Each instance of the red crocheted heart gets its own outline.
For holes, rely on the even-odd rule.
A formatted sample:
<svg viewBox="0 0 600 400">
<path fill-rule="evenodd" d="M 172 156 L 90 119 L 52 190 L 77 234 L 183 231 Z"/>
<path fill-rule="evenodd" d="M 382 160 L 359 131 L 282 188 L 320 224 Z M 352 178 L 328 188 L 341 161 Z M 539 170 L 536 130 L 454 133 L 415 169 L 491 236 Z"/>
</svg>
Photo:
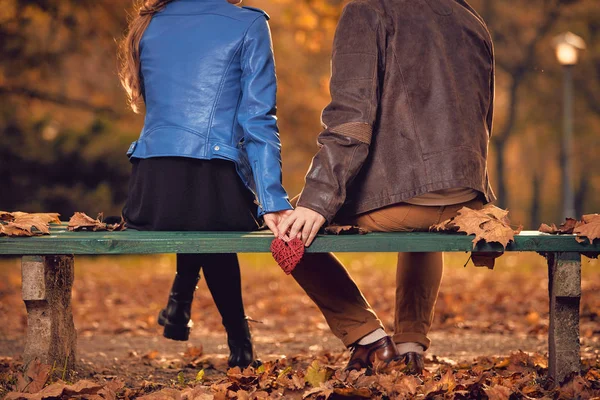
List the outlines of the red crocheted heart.
<svg viewBox="0 0 600 400">
<path fill-rule="evenodd" d="M 304 255 L 305 247 L 303 243 L 300 239 L 293 239 L 288 242 L 278 238 L 275 238 L 272 242 L 270 248 L 272 254 L 275 260 L 285 273 L 289 275 L 299 263 Z"/>
</svg>

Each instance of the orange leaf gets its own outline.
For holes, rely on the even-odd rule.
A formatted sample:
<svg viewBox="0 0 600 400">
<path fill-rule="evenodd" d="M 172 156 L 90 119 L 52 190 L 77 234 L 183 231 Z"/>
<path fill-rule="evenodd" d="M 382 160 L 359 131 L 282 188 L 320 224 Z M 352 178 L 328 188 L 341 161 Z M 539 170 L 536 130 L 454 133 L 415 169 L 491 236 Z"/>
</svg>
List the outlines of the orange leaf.
<svg viewBox="0 0 600 400">
<path fill-rule="evenodd" d="M 80 212 L 76 212 L 69 221 L 67 229 L 71 231 L 83 230 L 102 231 L 120 231 L 125 229 L 125 222 L 122 217 L 120 222 L 113 224 L 107 224 L 103 222 L 103 215 L 101 212 L 95 220 L 84 213 Z"/>
<path fill-rule="evenodd" d="M 505 213 L 501 210 L 493 206 L 485 207 L 481 210 L 475 210 L 465 207 L 458 211 L 458 215 L 454 219 L 454 224 L 459 227 L 459 232 L 464 232 L 470 235 L 475 235 L 473 242 L 473 248 L 481 240 L 488 242 L 498 242 L 505 248 L 508 243 L 514 239 L 514 231 L 508 224 L 508 220 Z M 496 217 L 500 216 L 502 220 Z"/>
<path fill-rule="evenodd" d="M 577 234 L 578 239 L 583 239 L 585 236 L 589 241 L 591 245 L 595 240 L 600 238 L 600 214 L 591 214 L 589 215 L 583 215 L 583 224 L 578 225 L 573 231 L 573 233 Z"/>
<path fill-rule="evenodd" d="M 497 385 L 492 387 L 484 389 L 485 392 L 489 399 L 490 400 L 508 400 L 511 394 L 512 394 L 512 390 L 505 386 L 499 385 Z"/>
<path fill-rule="evenodd" d="M 555 224 L 553 224 L 550 226 L 544 223 L 542 223 L 538 229 L 539 232 L 551 234 L 556 234 L 558 231 L 558 229 Z"/>
</svg>

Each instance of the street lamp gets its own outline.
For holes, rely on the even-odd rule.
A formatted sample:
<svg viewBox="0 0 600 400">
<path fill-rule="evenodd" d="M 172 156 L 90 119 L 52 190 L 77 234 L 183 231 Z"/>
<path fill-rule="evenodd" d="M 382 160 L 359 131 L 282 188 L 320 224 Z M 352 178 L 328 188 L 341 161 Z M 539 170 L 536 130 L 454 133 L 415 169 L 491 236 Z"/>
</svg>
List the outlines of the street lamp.
<svg viewBox="0 0 600 400">
<path fill-rule="evenodd" d="M 562 144 L 560 154 L 561 175 L 562 183 L 562 196 L 563 218 L 576 218 L 575 212 L 574 195 L 571 179 L 572 172 L 572 161 L 573 113 L 573 66 L 577 64 L 579 56 L 579 51 L 585 49 L 585 43 L 582 38 L 570 32 L 566 32 L 555 37 L 553 41 L 558 62 L 563 66 L 564 75 L 563 84 L 563 127 Z"/>
</svg>

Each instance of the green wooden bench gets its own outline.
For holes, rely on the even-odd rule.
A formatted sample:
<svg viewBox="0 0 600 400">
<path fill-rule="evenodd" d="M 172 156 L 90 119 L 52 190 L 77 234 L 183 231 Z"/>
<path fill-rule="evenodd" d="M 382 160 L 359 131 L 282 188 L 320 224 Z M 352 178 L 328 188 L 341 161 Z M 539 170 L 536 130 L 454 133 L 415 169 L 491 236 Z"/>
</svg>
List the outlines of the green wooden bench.
<svg viewBox="0 0 600 400">
<path fill-rule="evenodd" d="M 0 255 L 22 256 L 22 293 L 28 314 L 28 327 L 24 357 L 25 362 L 37 358 L 49 364 L 63 365 L 67 361 L 67 366 L 74 369 L 76 337 L 71 308 L 71 292 L 74 276 L 74 255 L 85 255 L 184 253 L 254 253 L 269 252 L 272 235 L 268 232 L 238 233 L 222 232 L 143 232 L 130 230 L 121 232 L 69 232 L 64 225 L 52 227 L 51 235 L 28 238 L 0 238 Z M 559 382 L 570 374 L 580 370 L 579 311 L 581 292 L 581 253 L 600 253 L 600 242 L 593 245 L 578 243 L 572 235 L 556 236 L 526 231 L 516 236 L 505 251 L 538 252 L 546 257 L 548 262 L 550 310 L 549 345 L 549 374 Z M 364 235 L 319 236 L 307 251 L 311 252 L 468 252 L 472 250 L 472 236 L 454 234 L 416 233 L 371 233 Z M 483 243 L 475 247 L 477 251 L 503 251 L 500 245 Z"/>
</svg>

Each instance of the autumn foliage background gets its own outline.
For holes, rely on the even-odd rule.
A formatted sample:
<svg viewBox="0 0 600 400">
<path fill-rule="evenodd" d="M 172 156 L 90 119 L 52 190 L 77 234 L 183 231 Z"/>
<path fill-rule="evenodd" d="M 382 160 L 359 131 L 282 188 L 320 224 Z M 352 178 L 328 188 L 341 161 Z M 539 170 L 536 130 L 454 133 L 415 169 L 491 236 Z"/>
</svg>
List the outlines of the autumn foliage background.
<svg viewBox="0 0 600 400">
<path fill-rule="evenodd" d="M 122 36 L 132 4 L 129 0 L 2 0 L 0 12 L 0 211 L 59 212 L 66 221 L 75 211 L 118 216 L 126 196 L 129 164 L 124 151 L 138 137 L 144 119 L 129 110 L 117 76 L 116 41 Z M 561 209 L 559 156 L 562 115 L 562 70 L 555 57 L 551 39 L 558 34 L 569 30 L 586 39 L 587 47 L 573 71 L 575 83 L 574 174 L 577 216 L 600 211 L 600 134 L 600 8 L 597 0 L 470 0 L 487 22 L 494 40 L 497 62 L 495 119 L 489 162 L 490 178 L 499 198 L 497 206 L 510 209 L 512 223 L 536 230 L 541 222 L 560 223 Z M 151 391 L 177 381 L 178 371 L 185 371 L 185 380 L 193 380 L 198 369 L 210 365 L 223 369 L 226 354 L 224 332 L 205 285 L 201 284 L 194 307 L 194 318 L 198 323 L 188 348 L 163 340 L 154 318 L 165 300 L 174 269 L 174 256 L 78 258 L 73 302 L 84 375 L 98 379 L 117 376 L 128 380 L 128 386 Z M 464 266 L 469 255 L 447 255 L 447 268 L 434 322 L 434 346 L 428 355 L 428 366 L 443 366 L 479 356 L 505 355 L 518 349 L 544 354 L 548 320 L 545 261 L 537 255 L 504 255 L 493 272 Z M 300 191 L 320 130 L 320 112 L 329 100 L 328 86 L 331 44 L 337 21 L 345 2 L 337 0 L 246 0 L 244 4 L 265 9 L 270 15 L 279 82 L 278 111 L 283 149 L 284 184 L 292 196 Z M 286 278 L 267 255 L 242 256 L 245 301 L 249 315 L 260 322 L 252 324 L 258 350 L 269 361 L 286 354 L 295 368 L 306 368 L 314 359 L 340 366 L 343 361 L 343 348 L 329 332 L 321 316 L 293 282 Z M 18 259 L 0 258 L 0 369 L 16 360 L 22 348 L 26 319 L 21 297 Z M 342 258 L 387 327 L 393 326 L 393 255 L 349 254 Z M 583 259 L 582 348 L 587 363 L 597 363 L 600 304 L 598 263 Z M 503 363 L 502 359 L 484 363 Z"/>
<path fill-rule="evenodd" d="M 124 153 L 139 134 L 144 119 L 129 110 L 117 78 L 116 41 L 122 35 L 132 3 L 127 0 L 5 0 L 0 7 L 0 172 L 2 183 L 0 209 L 60 212 L 66 219 L 76 211 L 118 215 L 126 195 L 129 166 Z M 489 166 L 492 183 L 499 197 L 498 206 L 510 209 L 512 222 L 536 229 L 540 222 L 558 221 L 560 216 L 559 154 L 561 129 L 562 70 L 555 57 L 551 38 L 567 29 L 583 37 L 589 45 L 575 69 L 575 161 L 573 178 L 578 215 L 600 210 L 600 163 L 595 162 L 600 141 L 600 12 L 596 0 L 472 0 L 472 4 L 486 19 L 494 40 L 497 60 L 497 99 Z M 316 151 L 316 137 L 320 130 L 320 111 L 328 102 L 329 60 L 333 33 L 344 2 L 336 0 L 248 0 L 245 4 L 263 8 L 270 14 L 279 81 L 278 105 L 283 151 L 284 184 L 291 195 L 298 193 L 312 156 Z"/>
</svg>

